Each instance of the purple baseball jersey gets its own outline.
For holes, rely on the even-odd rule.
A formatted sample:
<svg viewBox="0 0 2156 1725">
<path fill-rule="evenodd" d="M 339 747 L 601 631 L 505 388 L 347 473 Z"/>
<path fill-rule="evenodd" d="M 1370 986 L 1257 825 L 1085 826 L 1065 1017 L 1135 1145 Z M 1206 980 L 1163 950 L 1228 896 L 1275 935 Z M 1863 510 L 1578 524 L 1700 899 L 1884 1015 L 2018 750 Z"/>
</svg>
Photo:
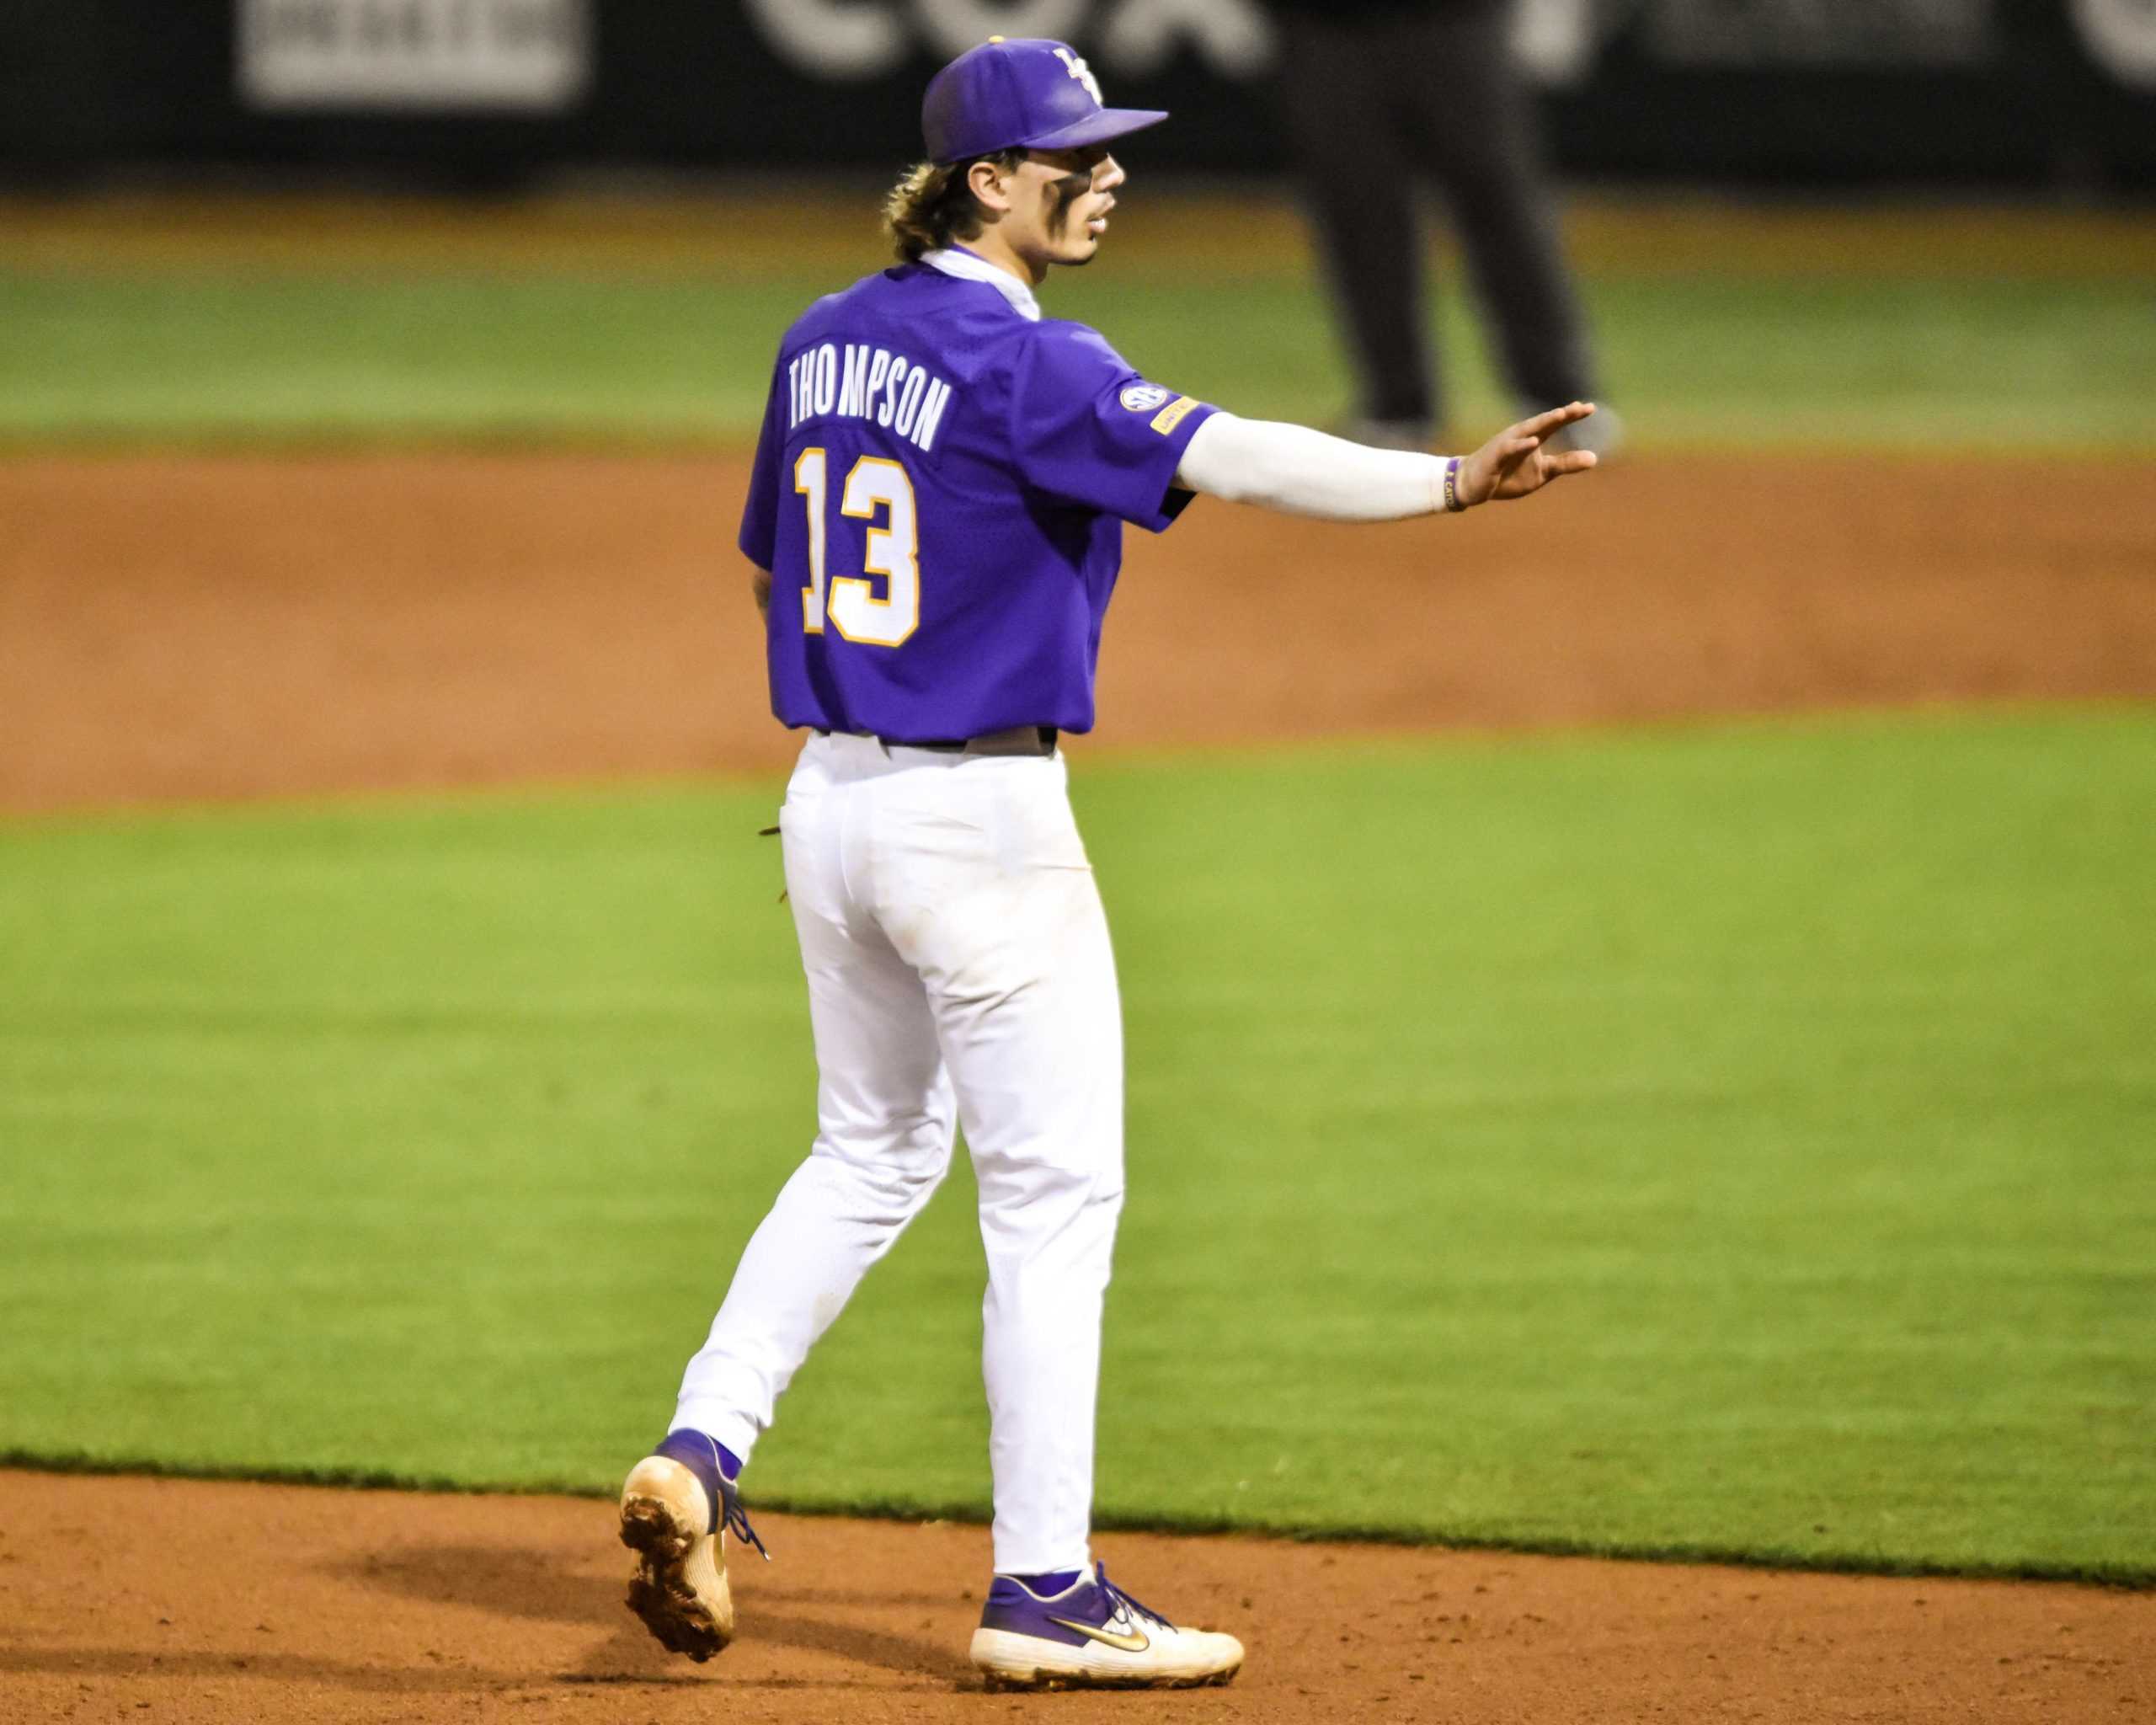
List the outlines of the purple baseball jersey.
<svg viewBox="0 0 2156 1725">
<path fill-rule="evenodd" d="M 1146 382 L 1092 329 L 1069 320 L 1030 320 L 996 286 L 911 263 L 888 270 L 817 302 L 787 332 L 778 355 L 739 535 L 740 549 L 774 577 L 766 649 L 773 710 L 782 724 L 912 741 L 953 740 L 1027 724 L 1090 730 L 1101 627 L 1120 565 L 1123 522 L 1164 531 L 1190 499 L 1172 483 L 1188 440 L 1213 408 Z"/>
</svg>

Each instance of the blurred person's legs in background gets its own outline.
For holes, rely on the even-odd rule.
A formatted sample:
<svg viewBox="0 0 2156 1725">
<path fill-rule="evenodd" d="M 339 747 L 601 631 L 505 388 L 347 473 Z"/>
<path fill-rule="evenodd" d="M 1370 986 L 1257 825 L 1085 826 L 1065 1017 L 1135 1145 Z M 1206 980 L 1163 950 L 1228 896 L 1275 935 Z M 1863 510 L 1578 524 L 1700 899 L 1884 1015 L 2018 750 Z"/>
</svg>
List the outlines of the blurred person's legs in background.
<svg viewBox="0 0 2156 1725">
<path fill-rule="evenodd" d="M 1444 382 L 1432 350 L 1413 169 L 1430 170 L 1447 200 L 1503 376 L 1523 406 L 1541 407 L 1596 394 L 1585 321 L 1565 264 L 1529 91 L 1511 54 L 1509 0 L 1430 0 L 1335 11 L 1282 7 L 1281 83 L 1293 147 L 1357 374 L 1357 431 L 1376 441 L 1426 442 L 1444 419 Z"/>
<path fill-rule="evenodd" d="M 1280 80 L 1289 143 L 1304 183 L 1305 202 L 1355 372 L 1357 425 L 1347 429 L 1367 441 L 1415 445 L 1428 441 L 1437 417 L 1423 276 L 1425 260 L 1415 180 L 1385 61 L 1385 45 L 1394 33 L 1390 13 L 1331 16 L 1284 8 L 1281 13 Z"/>
</svg>

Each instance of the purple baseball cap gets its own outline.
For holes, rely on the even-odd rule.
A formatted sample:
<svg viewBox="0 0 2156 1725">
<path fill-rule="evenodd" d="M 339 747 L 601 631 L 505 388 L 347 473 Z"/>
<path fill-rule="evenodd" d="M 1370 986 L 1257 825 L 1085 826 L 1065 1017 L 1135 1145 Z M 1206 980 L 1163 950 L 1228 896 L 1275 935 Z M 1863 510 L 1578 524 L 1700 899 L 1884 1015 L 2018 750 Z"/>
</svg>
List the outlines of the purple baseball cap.
<svg viewBox="0 0 2156 1725">
<path fill-rule="evenodd" d="M 921 108 L 924 138 L 930 160 L 945 164 L 1010 148 L 1063 149 L 1098 143 L 1152 126 L 1169 117 L 1166 111 L 1116 109 L 1103 106 L 1097 83 L 1082 57 L 1066 44 L 1043 39 L 1007 39 L 998 35 L 951 61 L 930 81 Z"/>
</svg>

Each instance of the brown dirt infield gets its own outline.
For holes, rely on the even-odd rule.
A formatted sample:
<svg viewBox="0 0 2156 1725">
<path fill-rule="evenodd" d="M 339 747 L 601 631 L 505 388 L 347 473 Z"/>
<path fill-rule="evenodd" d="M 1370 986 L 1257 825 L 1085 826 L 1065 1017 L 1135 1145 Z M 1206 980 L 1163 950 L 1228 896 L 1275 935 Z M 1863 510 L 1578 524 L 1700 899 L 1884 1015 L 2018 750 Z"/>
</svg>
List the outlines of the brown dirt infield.
<svg viewBox="0 0 2156 1725">
<path fill-rule="evenodd" d="M 1824 1577 L 1374 1547 L 1112 1536 L 1103 1551 L 1144 1598 L 1245 1634 L 1252 1661 L 1233 1689 L 1169 1696 L 989 1697 L 963 1663 L 986 1551 L 979 1530 L 768 1518 L 781 1563 L 743 1578 L 744 1640 L 708 1668 L 666 1659 L 620 1607 L 627 1566 L 603 1504 L 0 1472 L 0 1719 L 417 1720 L 551 1717 L 600 1722 L 1134 1717 L 1246 1720 L 2122 1720 L 2156 1717 L 2156 1597 L 2052 1586 Z M 765 716 L 756 637 L 730 534 L 740 464 L 721 457 L 391 457 L 35 458 L 0 464 L 0 810 L 781 766 L 792 745 Z M 1527 510 L 1352 533 L 1205 505 L 1162 541 L 1136 534 L 1103 657 L 1102 734 L 1073 752 L 1455 727 L 1543 725 L 1886 703 L 2156 696 L 2156 467 L 1735 457 L 1624 462 Z"/>
<path fill-rule="evenodd" d="M 1102 1541 L 1110 1567 L 1162 1605 L 1242 1632 L 1251 1653 L 1231 1688 L 1163 1695 L 991 1696 L 973 1680 L 963 1651 L 979 1607 L 986 1535 L 978 1528 L 759 1517 L 777 1562 L 736 1565 L 742 1638 L 705 1666 L 664 1654 L 620 1604 L 627 1569 L 607 1503 L 8 1473 L 0 1478 L 0 1716 L 10 1719 L 431 1721 L 498 1717 L 600 1722 L 797 1722 L 980 1719 L 1456 1722 L 2143 1720 L 2156 1706 L 2156 1598 L 2104 1590 L 1937 1579 L 1888 1580 L 1398 1548 L 1113 1535 Z"/>
<path fill-rule="evenodd" d="M 0 810 L 599 776 L 779 769 L 795 746 L 765 708 L 759 634 L 731 537 L 743 477 L 738 459 L 380 455 L 366 457 L 24 458 L 0 462 Z M 1543 725 L 1882 703 L 2156 695 L 2156 464 L 1727 457 L 1625 462 L 1530 505 L 1400 527 L 1343 530 L 1209 503 L 1161 538 L 1134 532 L 1103 651 L 1100 730 L 1075 752 L 1467 726 Z"/>
</svg>

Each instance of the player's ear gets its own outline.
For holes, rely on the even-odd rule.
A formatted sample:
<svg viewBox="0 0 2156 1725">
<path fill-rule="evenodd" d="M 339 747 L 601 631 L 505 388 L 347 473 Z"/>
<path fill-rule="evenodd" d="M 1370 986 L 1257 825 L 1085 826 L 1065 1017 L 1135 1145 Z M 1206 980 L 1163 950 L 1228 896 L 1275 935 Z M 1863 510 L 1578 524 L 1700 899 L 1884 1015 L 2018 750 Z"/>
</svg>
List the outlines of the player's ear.
<svg viewBox="0 0 2156 1725">
<path fill-rule="evenodd" d="M 967 184 L 976 202 L 985 210 L 1001 214 L 1011 210 L 1012 173 L 991 158 L 973 161 L 967 171 Z"/>
</svg>

